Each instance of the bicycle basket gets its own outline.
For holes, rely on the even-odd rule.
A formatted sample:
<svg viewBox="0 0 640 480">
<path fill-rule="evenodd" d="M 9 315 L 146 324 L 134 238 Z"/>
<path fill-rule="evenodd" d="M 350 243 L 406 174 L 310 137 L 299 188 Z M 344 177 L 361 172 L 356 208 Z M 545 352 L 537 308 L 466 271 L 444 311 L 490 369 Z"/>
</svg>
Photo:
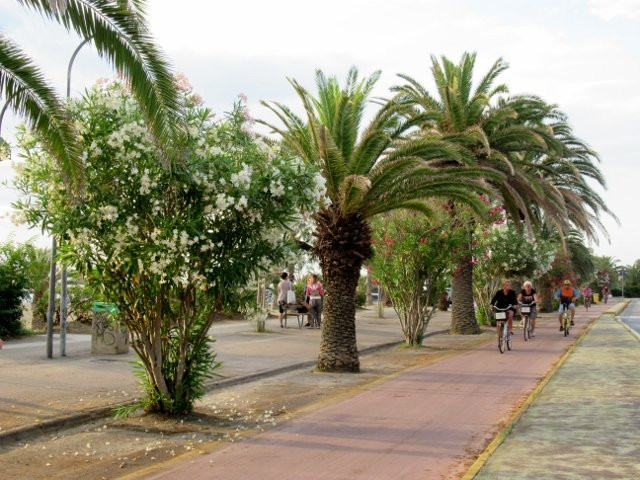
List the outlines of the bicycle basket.
<svg viewBox="0 0 640 480">
<path fill-rule="evenodd" d="M 495 313 L 495 319 L 498 320 L 502 320 L 506 319 L 506 311 L 498 311 L 496 312 Z"/>
<path fill-rule="evenodd" d="M 524 305 L 520 307 L 520 311 L 523 313 L 530 313 L 531 309 L 531 307 L 529 306 L 524 306 Z"/>
</svg>

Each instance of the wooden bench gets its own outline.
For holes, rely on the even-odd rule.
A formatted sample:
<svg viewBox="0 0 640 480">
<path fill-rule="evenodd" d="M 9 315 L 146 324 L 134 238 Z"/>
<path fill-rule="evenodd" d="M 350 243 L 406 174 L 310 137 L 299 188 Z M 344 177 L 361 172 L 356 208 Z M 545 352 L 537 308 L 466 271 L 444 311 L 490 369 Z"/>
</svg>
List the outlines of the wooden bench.
<svg viewBox="0 0 640 480">
<path fill-rule="evenodd" d="M 298 324 L 298 328 L 301 329 L 305 322 L 305 318 L 310 314 L 308 312 L 304 313 L 299 312 L 298 308 L 302 306 L 297 304 L 286 304 L 284 310 L 284 319 L 283 323 L 285 328 L 287 327 L 287 316 L 295 316 Z"/>
</svg>

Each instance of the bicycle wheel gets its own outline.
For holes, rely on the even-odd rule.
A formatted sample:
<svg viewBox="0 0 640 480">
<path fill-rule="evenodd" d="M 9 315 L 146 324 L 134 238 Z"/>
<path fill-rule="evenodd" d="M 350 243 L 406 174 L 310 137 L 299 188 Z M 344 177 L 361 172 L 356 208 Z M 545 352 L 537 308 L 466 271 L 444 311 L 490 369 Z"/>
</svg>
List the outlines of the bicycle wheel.
<svg viewBox="0 0 640 480">
<path fill-rule="evenodd" d="M 501 322 L 501 326 L 498 333 L 498 348 L 501 354 L 504 353 L 505 348 L 503 331 L 505 322 Z"/>
<path fill-rule="evenodd" d="M 530 336 L 530 332 L 529 328 L 530 328 L 528 315 L 527 317 L 525 314 L 524 319 L 524 326 L 523 331 L 524 341 L 526 342 Z"/>
<path fill-rule="evenodd" d="M 569 326 L 570 326 L 569 322 L 569 318 L 568 314 L 565 314 L 563 318 L 564 331 L 564 335 L 565 337 L 568 336 L 569 332 Z"/>
</svg>

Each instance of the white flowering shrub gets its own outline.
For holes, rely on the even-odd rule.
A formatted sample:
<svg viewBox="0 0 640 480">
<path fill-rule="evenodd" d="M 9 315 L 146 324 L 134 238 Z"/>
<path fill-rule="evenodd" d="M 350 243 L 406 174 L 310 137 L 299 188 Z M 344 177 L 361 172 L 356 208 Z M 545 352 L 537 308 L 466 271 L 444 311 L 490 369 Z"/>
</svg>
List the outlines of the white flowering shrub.
<svg viewBox="0 0 640 480">
<path fill-rule="evenodd" d="M 478 319 L 482 324 L 492 319 L 490 301 L 496 291 L 500 288 L 503 279 L 532 280 L 538 278 L 550 269 L 558 247 L 555 242 L 543 241 L 529 235 L 516 227 L 510 221 L 488 226 L 481 226 L 476 233 L 476 254 L 473 284 Z"/>
<path fill-rule="evenodd" d="M 80 131 L 86 169 L 84 194 L 72 200 L 54 163 L 28 131 L 18 136 L 21 154 L 27 160 L 15 185 L 26 195 L 17 205 L 31 225 L 41 225 L 61 239 L 61 258 L 72 264 L 118 306 L 120 319 L 128 326 L 146 375 L 147 398 L 145 406 L 150 410 L 173 413 L 189 412 L 193 401 L 203 394 L 202 384 L 215 360 L 210 351 L 207 332 L 216 315 L 235 301 L 237 294 L 257 271 L 282 258 L 299 224 L 319 207 L 325 195 L 323 178 L 293 157 L 288 156 L 251 134 L 244 103 L 240 100 L 223 120 L 215 121 L 211 112 L 203 107 L 187 85 L 184 89 L 186 128 L 181 162 L 164 168 L 135 101 L 122 84 L 115 82 L 96 86 L 69 107 Z"/>
</svg>

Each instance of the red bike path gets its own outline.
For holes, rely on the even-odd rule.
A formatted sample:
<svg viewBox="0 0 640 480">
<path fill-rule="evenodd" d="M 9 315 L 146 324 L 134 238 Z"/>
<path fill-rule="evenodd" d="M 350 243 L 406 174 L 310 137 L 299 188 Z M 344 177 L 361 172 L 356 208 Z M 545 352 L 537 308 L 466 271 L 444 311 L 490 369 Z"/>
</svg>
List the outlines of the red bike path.
<svg viewBox="0 0 640 480">
<path fill-rule="evenodd" d="M 468 352 L 448 357 L 432 364 L 410 370 L 354 396 L 320 408 L 269 430 L 207 454 L 174 461 L 146 478 L 157 480 L 178 478 L 201 479 L 285 480 L 292 479 L 336 480 L 341 479 L 452 479 L 460 477 L 493 437 L 575 341 L 588 324 L 612 305 L 595 305 L 587 313 L 580 307 L 576 316 L 576 326 L 566 339 L 558 330 L 556 317 L 540 319 L 535 338 L 525 343 L 520 329 L 515 330 L 513 350 L 500 355 L 495 340 Z"/>
</svg>

